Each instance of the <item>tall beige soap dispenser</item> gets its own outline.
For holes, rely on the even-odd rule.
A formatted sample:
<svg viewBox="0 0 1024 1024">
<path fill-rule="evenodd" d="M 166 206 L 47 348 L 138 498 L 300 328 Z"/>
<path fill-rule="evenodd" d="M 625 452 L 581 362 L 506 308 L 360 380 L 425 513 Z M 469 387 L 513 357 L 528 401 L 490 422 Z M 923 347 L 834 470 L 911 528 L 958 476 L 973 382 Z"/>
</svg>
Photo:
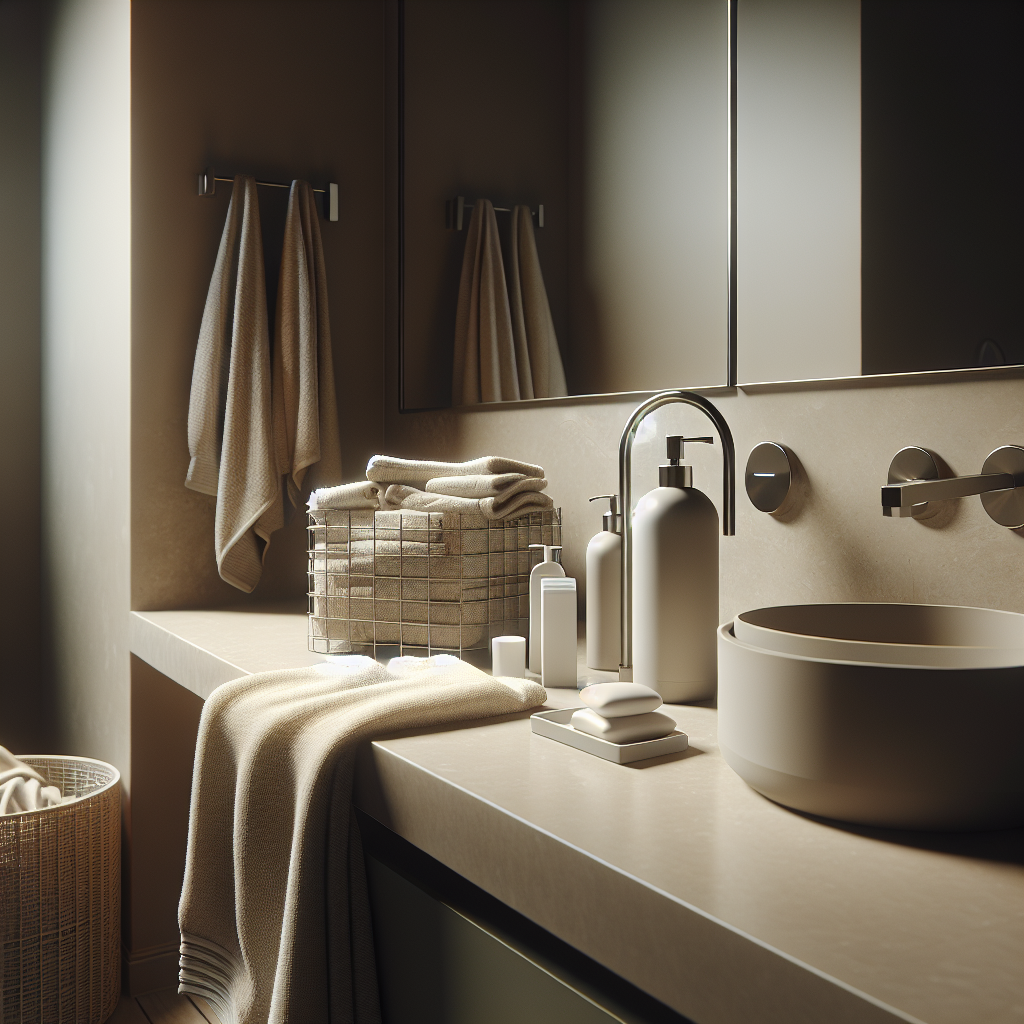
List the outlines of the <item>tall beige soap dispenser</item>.
<svg viewBox="0 0 1024 1024">
<path fill-rule="evenodd" d="M 602 530 L 590 540 L 586 553 L 586 663 L 589 668 L 616 672 L 621 662 L 620 624 L 621 614 L 621 543 L 622 521 L 618 494 L 592 496 L 589 500 L 609 499 L 609 510 L 602 516 Z"/>
<path fill-rule="evenodd" d="M 685 442 L 714 443 L 711 437 L 686 438 L 672 435 L 667 438 L 668 464 L 659 467 L 659 485 L 639 499 L 632 516 L 633 562 L 633 680 L 657 691 L 668 704 L 714 698 L 717 684 L 717 635 L 719 601 L 719 517 L 713 502 L 693 485 L 691 466 L 682 464 Z"/>
<path fill-rule="evenodd" d="M 543 560 L 532 569 L 530 577 L 529 663 L 529 671 L 541 675 L 541 579 L 555 577 L 564 578 L 566 574 L 562 566 L 554 560 L 553 552 L 561 549 L 561 545 L 529 544 L 529 548 L 538 548 L 543 550 Z"/>
</svg>

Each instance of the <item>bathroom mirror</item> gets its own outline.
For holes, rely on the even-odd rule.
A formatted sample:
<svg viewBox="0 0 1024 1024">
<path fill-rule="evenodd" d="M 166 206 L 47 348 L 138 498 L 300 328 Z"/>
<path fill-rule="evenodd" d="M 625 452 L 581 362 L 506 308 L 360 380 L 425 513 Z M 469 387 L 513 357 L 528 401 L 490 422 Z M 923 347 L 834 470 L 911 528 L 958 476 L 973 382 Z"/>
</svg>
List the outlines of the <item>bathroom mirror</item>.
<svg viewBox="0 0 1024 1024">
<path fill-rule="evenodd" d="M 1024 5 L 1004 0 L 739 0 L 737 57 L 737 340 L 738 383 L 937 370 L 1024 363 L 1024 304 L 1019 299 L 1024 275 L 1024 66 L 1018 53 L 1024 33 Z"/>
<path fill-rule="evenodd" d="M 471 206 L 480 198 L 493 202 L 506 275 L 510 258 L 511 207 L 530 206 L 537 253 L 570 395 L 723 384 L 727 381 L 727 322 L 729 3 L 719 0 L 406 0 L 399 7 L 400 95 L 400 241 L 402 268 L 401 381 L 404 410 L 451 406 L 456 313 Z M 462 196 L 462 230 L 456 204 Z"/>
</svg>

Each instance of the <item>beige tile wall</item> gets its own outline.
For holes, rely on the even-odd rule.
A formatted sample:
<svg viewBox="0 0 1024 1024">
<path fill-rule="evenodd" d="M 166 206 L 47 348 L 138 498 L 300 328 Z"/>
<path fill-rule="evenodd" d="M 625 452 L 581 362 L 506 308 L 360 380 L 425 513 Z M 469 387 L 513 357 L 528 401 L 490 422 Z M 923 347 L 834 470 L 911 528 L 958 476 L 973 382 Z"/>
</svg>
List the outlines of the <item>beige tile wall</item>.
<svg viewBox="0 0 1024 1024">
<path fill-rule="evenodd" d="M 785 522 L 754 510 L 739 484 L 736 536 L 721 540 L 720 616 L 723 621 L 743 609 L 784 602 L 848 600 L 953 603 L 1024 611 L 1024 536 L 992 523 L 976 497 L 949 503 L 944 513 L 927 522 L 882 517 L 879 490 L 894 452 L 909 444 L 931 447 L 958 473 L 978 473 L 986 455 L 999 444 L 1024 444 L 1024 381 L 1012 379 L 750 393 L 739 390 L 710 395 L 734 431 L 740 473 L 752 446 L 766 439 L 784 443 L 796 453 L 807 473 L 801 500 Z M 617 490 L 616 452 L 622 425 L 637 401 L 599 401 L 572 404 L 407 414 L 391 413 L 387 431 L 388 450 L 397 455 L 455 459 L 498 453 L 541 463 L 548 472 L 550 491 L 564 514 L 564 561 L 568 574 L 583 579 L 586 542 L 600 527 L 601 503 L 587 504 L 588 496 Z M 656 484 L 665 433 L 707 434 L 709 425 L 697 411 L 679 406 L 656 412 L 658 438 L 636 442 L 634 488 L 638 495 Z M 720 503 L 721 469 L 719 449 L 694 445 L 692 461 L 696 485 Z"/>
</svg>

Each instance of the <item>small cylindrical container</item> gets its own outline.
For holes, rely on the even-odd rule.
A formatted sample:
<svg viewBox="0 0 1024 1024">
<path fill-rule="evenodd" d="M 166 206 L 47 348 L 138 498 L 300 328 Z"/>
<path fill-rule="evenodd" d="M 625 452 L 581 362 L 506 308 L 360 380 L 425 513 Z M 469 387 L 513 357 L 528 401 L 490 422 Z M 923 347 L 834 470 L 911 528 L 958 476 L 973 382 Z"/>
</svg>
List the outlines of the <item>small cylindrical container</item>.
<svg viewBox="0 0 1024 1024">
<path fill-rule="evenodd" d="M 603 515 L 603 529 L 590 540 L 586 553 L 586 663 L 589 668 L 617 671 L 621 660 L 621 518 L 618 495 L 600 495 L 588 500 L 609 499 L 610 510 Z"/>
<path fill-rule="evenodd" d="M 492 639 L 492 676 L 498 676 L 524 678 L 526 670 L 526 638 L 518 636 L 500 636 Z"/>
<path fill-rule="evenodd" d="M 541 598 L 541 680 L 544 687 L 577 687 L 577 596 L 575 579 L 546 577 L 540 580 Z"/>
</svg>

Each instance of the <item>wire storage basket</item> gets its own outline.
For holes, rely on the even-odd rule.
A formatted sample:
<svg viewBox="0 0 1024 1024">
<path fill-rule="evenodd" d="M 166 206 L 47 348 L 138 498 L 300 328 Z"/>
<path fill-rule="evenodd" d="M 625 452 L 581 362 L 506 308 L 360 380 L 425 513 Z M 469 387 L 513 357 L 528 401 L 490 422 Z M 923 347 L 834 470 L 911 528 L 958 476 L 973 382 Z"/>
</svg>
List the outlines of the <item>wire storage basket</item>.
<svg viewBox="0 0 1024 1024">
<path fill-rule="evenodd" d="M 0 816 L 0 957 L 0 1024 L 100 1024 L 112 1014 L 120 995 L 120 775 L 114 767 L 101 761 L 77 757 L 24 756 L 20 758 L 61 790 L 64 802 L 55 807 Z"/>
<path fill-rule="evenodd" d="M 491 638 L 500 635 L 526 635 L 529 618 L 529 573 L 543 555 L 529 544 L 561 544 L 561 517 L 559 508 L 532 512 L 514 519 L 492 520 L 477 514 L 410 511 L 339 510 L 321 509 L 309 511 L 309 650 L 324 654 L 366 654 L 379 658 L 402 654 L 424 656 L 433 653 L 453 653 L 472 662 L 486 663 Z"/>
</svg>

